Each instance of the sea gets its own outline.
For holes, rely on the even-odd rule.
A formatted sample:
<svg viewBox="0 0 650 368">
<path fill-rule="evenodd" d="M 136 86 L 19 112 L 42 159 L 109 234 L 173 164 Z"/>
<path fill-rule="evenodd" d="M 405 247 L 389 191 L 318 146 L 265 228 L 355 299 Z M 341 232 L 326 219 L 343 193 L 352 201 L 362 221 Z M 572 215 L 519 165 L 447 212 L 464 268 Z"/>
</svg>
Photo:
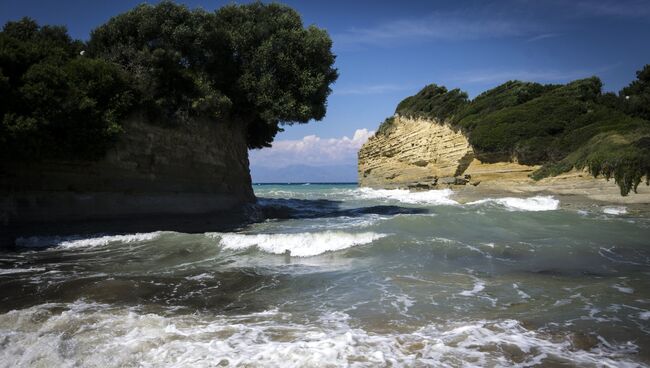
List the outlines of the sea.
<svg viewBox="0 0 650 368">
<path fill-rule="evenodd" d="M 411 191 L 361 188 L 354 184 L 299 183 L 254 185 L 258 203 L 251 211 L 252 221 L 226 232 L 185 233 L 162 231 L 148 233 L 33 236 L 17 239 L 18 250 L 0 252 L 0 367 L 528 367 L 644 367 L 650 365 L 650 214 L 624 206 L 587 203 L 581 206 L 563 206 L 564 197 L 540 195 L 503 195 L 459 204 L 452 190 Z"/>
</svg>

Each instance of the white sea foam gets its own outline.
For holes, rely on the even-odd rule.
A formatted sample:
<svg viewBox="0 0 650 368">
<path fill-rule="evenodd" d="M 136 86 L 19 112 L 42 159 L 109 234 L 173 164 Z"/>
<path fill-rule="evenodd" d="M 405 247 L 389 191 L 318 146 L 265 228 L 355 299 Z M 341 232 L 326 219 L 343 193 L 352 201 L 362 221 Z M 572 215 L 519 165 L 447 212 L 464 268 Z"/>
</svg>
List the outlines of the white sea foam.
<svg viewBox="0 0 650 368">
<path fill-rule="evenodd" d="M 346 366 L 351 367 L 390 366 L 396 367 L 411 366 L 530 366 L 543 364 L 547 358 L 564 361 L 569 365 L 606 367 L 637 366 L 634 355 L 640 348 L 632 342 L 612 343 L 599 336 L 597 345 L 589 350 L 574 349 L 569 338 L 557 338 L 525 328 L 516 320 L 450 322 L 446 324 L 431 324 L 409 332 L 372 332 L 351 325 L 349 316 L 341 312 L 324 313 L 316 322 L 306 325 L 289 322 L 291 315 L 274 310 L 254 314 L 225 317 L 196 314 L 169 316 L 78 302 L 71 304 L 49 304 L 9 312 L 0 316 L 0 336 L 4 344 L 0 354 L 0 366 L 24 367 L 47 366 L 121 367 L 126 366 L 159 367 L 272 366 L 295 367 Z M 512 351 L 520 352 L 512 361 Z"/>
<path fill-rule="evenodd" d="M 519 290 L 519 286 L 517 283 L 513 283 L 513 287 L 517 292 L 519 296 L 523 299 L 530 299 L 530 295 L 529 295 L 520 289 Z"/>
<path fill-rule="evenodd" d="M 15 244 L 20 247 L 40 248 L 54 246 L 60 249 L 89 248 L 107 245 L 113 243 L 130 243 L 148 241 L 154 240 L 160 236 L 162 232 L 152 232 L 150 233 L 140 233 L 121 235 L 104 235 L 88 237 L 78 235 L 61 237 L 59 236 L 36 236 L 16 239 Z"/>
<path fill-rule="evenodd" d="M 199 275 L 185 277 L 185 279 L 189 280 L 200 281 L 212 279 L 214 278 L 214 275 L 206 273 L 201 273 L 203 274 L 197 274 Z"/>
<path fill-rule="evenodd" d="M 485 289 L 485 284 L 482 280 L 478 279 L 476 279 L 472 290 L 465 290 L 459 293 L 459 295 L 464 296 L 474 296 L 476 295 Z"/>
<path fill-rule="evenodd" d="M 513 211 L 544 211 L 557 210 L 559 207 L 560 201 L 550 196 L 534 196 L 536 197 L 522 198 L 511 197 L 497 198 L 489 198 L 467 203 L 468 205 L 487 204 L 496 204 L 505 207 L 506 210 Z"/>
<path fill-rule="evenodd" d="M 414 204 L 447 205 L 455 205 L 459 203 L 450 198 L 453 193 L 453 191 L 449 189 L 422 191 L 411 191 L 403 189 L 373 189 L 371 188 L 364 187 L 354 190 L 354 194 L 357 198 L 366 199 L 389 200 L 398 201 L 403 203 Z"/>
<path fill-rule="evenodd" d="M 613 215 L 617 215 L 626 214 L 627 212 L 627 208 L 623 206 L 620 206 L 616 207 L 604 207 L 602 210 L 603 213 Z"/>
<path fill-rule="evenodd" d="M 288 250 L 291 256 L 304 257 L 314 256 L 327 252 L 343 250 L 355 246 L 370 243 L 388 235 L 370 232 L 358 233 L 351 233 L 336 231 L 322 231 L 324 232 L 304 233 L 259 234 L 217 233 L 210 233 L 205 235 L 218 238 L 220 243 L 224 249 L 236 250 L 256 247 L 262 251 L 274 254 L 284 254 Z"/>
<path fill-rule="evenodd" d="M 632 288 L 617 284 L 613 285 L 611 287 L 623 293 L 630 294 L 634 293 L 634 289 Z"/>
<path fill-rule="evenodd" d="M 4 269 L 0 269 L 0 275 L 8 275 L 20 273 L 25 273 L 40 272 L 45 271 L 45 268 L 35 267 L 31 268 L 16 268 Z"/>
</svg>

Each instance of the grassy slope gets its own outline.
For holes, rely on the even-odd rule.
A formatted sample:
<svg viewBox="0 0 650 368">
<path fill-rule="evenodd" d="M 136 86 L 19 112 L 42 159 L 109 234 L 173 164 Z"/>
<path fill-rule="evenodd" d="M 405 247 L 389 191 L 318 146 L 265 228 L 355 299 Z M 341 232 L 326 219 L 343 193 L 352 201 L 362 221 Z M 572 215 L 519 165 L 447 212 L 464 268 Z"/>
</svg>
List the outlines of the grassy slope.
<svg viewBox="0 0 650 368">
<path fill-rule="evenodd" d="M 488 162 L 515 160 L 524 164 L 542 164 L 542 168 L 533 174 L 534 179 L 560 174 L 574 168 L 587 169 L 595 176 L 601 175 L 615 180 L 624 196 L 636 188 L 643 178 L 650 179 L 650 121 L 629 115 L 612 104 L 601 93 L 601 81 L 594 77 L 562 85 L 546 85 L 516 81 L 511 81 L 485 92 L 469 102 L 466 94 L 457 89 L 449 91 L 443 87 L 429 85 L 417 94 L 407 98 L 398 105 L 395 113 L 405 116 L 430 118 L 445 122 L 466 133 L 480 160 Z M 390 130 L 392 122 L 390 117 L 379 127 L 378 134 L 384 134 Z"/>
</svg>

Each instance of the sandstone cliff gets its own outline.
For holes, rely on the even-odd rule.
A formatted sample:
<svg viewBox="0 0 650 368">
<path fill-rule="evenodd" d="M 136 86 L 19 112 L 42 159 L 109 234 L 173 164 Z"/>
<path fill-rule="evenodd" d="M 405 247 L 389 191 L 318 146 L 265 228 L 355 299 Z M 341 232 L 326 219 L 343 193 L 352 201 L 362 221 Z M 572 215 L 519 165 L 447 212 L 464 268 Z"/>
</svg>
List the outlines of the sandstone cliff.
<svg viewBox="0 0 650 368">
<path fill-rule="evenodd" d="M 115 231 L 126 230 L 139 222 L 157 230 L 156 219 L 222 214 L 254 201 L 248 164 L 246 137 L 242 127 L 228 122 L 194 121 L 181 127 L 167 128 L 146 123 L 142 118 L 135 116 L 124 123 L 125 132 L 112 150 L 108 152 L 103 160 L 95 162 L 73 162 L 51 161 L 36 163 L 0 162 L 0 169 L 0 224 L 5 234 L 16 235 L 46 232 L 59 234 L 71 224 L 83 225 L 84 230 L 92 231 L 91 223 L 100 223 L 96 230 L 110 231 L 106 221 L 116 222 Z M 180 224 L 176 221 L 170 221 L 171 230 Z"/>
<path fill-rule="evenodd" d="M 460 133 L 443 124 L 437 124 L 425 119 L 415 119 L 403 117 L 396 115 L 392 125 L 392 129 L 386 134 L 377 134 L 368 140 L 358 153 L 359 177 L 360 186 L 381 187 L 389 187 L 411 185 L 418 182 L 427 183 L 433 183 L 437 178 L 454 177 L 462 174 L 474 157 L 472 148 L 466 138 Z"/>
<path fill-rule="evenodd" d="M 441 122 L 418 118 L 408 118 L 395 115 L 389 130 L 372 137 L 363 145 L 358 154 L 358 169 L 359 185 L 378 188 L 399 188 L 430 189 L 451 187 L 469 199 L 473 199 L 473 192 L 500 192 L 529 193 L 544 192 L 568 195 L 580 195 L 596 200 L 621 203 L 650 203 L 650 188 L 639 185 L 638 192 L 622 198 L 618 187 L 613 180 L 608 181 L 602 178 L 594 178 L 588 173 L 576 170 L 557 176 L 535 181 L 529 176 L 541 166 L 522 165 L 515 162 L 484 163 L 478 160 L 466 136 Z"/>
</svg>

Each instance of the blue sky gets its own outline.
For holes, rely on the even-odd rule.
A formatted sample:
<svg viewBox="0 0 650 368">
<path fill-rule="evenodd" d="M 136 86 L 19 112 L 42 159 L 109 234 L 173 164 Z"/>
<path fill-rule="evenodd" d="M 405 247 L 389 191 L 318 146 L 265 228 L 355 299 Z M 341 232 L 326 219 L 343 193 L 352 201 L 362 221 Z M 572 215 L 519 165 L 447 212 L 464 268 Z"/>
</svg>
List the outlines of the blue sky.
<svg viewBox="0 0 650 368">
<path fill-rule="evenodd" d="M 270 168 L 276 169 L 278 177 L 289 180 L 281 167 L 301 164 L 308 178 L 310 167 L 333 166 L 354 167 L 358 147 L 386 116 L 390 116 L 399 101 L 430 82 L 464 90 L 472 96 L 511 79 L 558 83 L 594 75 L 601 77 L 605 90 L 616 91 L 628 84 L 643 65 L 650 63 L 650 0 L 548 1 L 518 0 L 490 1 L 283 1 L 302 13 L 305 24 L 313 24 L 328 30 L 333 39 L 340 77 L 329 100 L 327 116 L 323 121 L 289 127 L 277 137 L 275 148 L 252 152 L 251 159 L 253 181 L 266 180 Z M 0 19 L 1 23 L 27 15 L 47 24 L 66 24 L 73 37 L 86 39 L 91 29 L 143 1 L 88 1 L 0 0 Z M 216 8 L 231 1 L 194 1 L 180 1 L 191 7 Z M 265 178 L 257 177 L 263 170 Z"/>
</svg>

